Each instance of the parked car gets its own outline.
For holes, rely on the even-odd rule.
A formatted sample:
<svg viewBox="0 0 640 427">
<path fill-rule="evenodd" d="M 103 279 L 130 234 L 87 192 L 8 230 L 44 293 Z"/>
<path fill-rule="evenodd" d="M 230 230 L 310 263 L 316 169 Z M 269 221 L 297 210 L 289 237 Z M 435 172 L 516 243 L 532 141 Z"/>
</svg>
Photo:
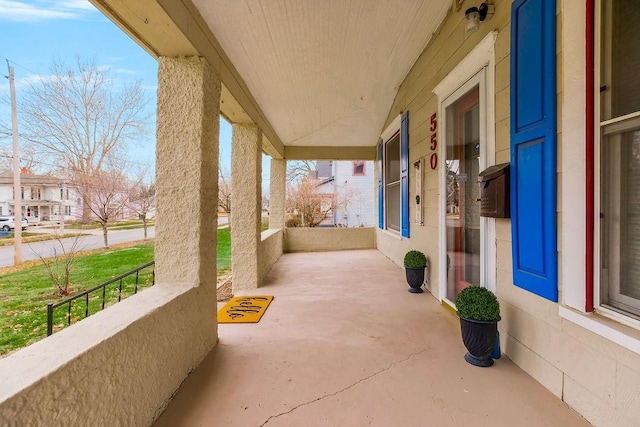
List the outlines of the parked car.
<svg viewBox="0 0 640 427">
<path fill-rule="evenodd" d="M 11 229 L 15 229 L 15 217 L 13 216 L 0 216 L 0 230 L 5 231 L 10 231 Z M 26 217 L 22 216 L 22 230 L 26 230 L 28 225 L 28 221 Z"/>
</svg>

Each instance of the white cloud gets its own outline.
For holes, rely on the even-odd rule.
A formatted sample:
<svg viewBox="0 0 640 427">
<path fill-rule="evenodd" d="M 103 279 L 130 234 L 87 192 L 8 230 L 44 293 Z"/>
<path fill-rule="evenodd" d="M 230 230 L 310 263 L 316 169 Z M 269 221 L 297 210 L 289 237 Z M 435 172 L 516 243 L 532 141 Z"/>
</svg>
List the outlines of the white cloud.
<svg viewBox="0 0 640 427">
<path fill-rule="evenodd" d="M 69 0 L 61 2 L 60 1 L 61 6 L 70 9 L 75 9 L 87 11 L 94 11 L 96 10 L 94 6 L 86 0 Z"/>
<path fill-rule="evenodd" d="M 15 86 L 18 93 L 22 90 L 32 85 L 39 85 L 37 84 L 53 81 L 58 77 L 51 74 L 31 74 L 26 76 L 15 79 Z M 0 82 L 0 93 L 5 89 L 4 85 Z M 7 82 L 6 87 L 6 91 L 8 95 L 9 92 L 9 86 Z"/>
<path fill-rule="evenodd" d="M 20 79 L 16 80 L 16 83 L 23 84 L 28 84 L 41 83 L 53 81 L 57 79 L 58 77 L 52 74 L 46 75 L 32 74 Z"/>
<path fill-rule="evenodd" d="M 86 0 L 69 0 L 61 2 L 57 1 L 52 2 L 40 0 L 28 3 L 23 1 L 9 0 L 0 0 L 0 20 L 10 21 L 27 22 L 60 19 L 75 19 L 84 16 L 85 14 L 97 10 Z"/>
<path fill-rule="evenodd" d="M 120 62 L 126 59 L 126 57 L 124 56 L 106 56 L 105 59 L 106 61 L 111 62 Z"/>
<path fill-rule="evenodd" d="M 137 70 L 125 68 L 113 68 L 111 69 L 114 73 L 118 74 L 133 75 L 137 75 L 141 73 Z"/>
</svg>

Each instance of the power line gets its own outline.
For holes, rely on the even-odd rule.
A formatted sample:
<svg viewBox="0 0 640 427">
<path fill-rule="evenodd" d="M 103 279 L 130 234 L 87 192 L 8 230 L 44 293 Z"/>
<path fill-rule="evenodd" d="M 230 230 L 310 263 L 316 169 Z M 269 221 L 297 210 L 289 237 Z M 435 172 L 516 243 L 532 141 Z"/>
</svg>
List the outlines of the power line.
<svg viewBox="0 0 640 427">
<path fill-rule="evenodd" d="M 10 59 L 0 55 L 0 58 L 4 59 L 8 62 L 30 72 L 34 74 L 41 74 L 37 72 L 33 70 L 32 70 L 27 67 L 17 63 L 14 61 L 10 60 Z"/>
</svg>

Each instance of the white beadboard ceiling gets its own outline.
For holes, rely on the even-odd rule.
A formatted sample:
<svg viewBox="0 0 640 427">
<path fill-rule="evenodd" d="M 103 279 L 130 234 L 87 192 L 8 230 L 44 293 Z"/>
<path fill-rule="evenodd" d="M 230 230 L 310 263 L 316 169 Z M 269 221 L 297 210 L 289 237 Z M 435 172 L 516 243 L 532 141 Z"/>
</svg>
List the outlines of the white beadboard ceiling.
<svg viewBox="0 0 640 427">
<path fill-rule="evenodd" d="M 451 1 L 441 0 L 192 0 L 245 82 L 284 144 L 290 146 L 371 146 L 376 144 L 400 84 L 451 7 Z"/>
</svg>

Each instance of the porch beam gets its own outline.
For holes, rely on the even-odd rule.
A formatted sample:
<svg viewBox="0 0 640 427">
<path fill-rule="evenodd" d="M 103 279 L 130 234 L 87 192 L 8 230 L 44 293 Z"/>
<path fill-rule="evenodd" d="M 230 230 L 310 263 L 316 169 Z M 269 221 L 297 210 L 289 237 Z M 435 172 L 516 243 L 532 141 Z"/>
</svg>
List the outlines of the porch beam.
<svg viewBox="0 0 640 427">
<path fill-rule="evenodd" d="M 375 146 L 365 147 L 359 147 L 349 146 L 345 147 L 339 146 L 286 146 L 284 151 L 286 160 L 375 160 L 377 154 Z"/>
</svg>

